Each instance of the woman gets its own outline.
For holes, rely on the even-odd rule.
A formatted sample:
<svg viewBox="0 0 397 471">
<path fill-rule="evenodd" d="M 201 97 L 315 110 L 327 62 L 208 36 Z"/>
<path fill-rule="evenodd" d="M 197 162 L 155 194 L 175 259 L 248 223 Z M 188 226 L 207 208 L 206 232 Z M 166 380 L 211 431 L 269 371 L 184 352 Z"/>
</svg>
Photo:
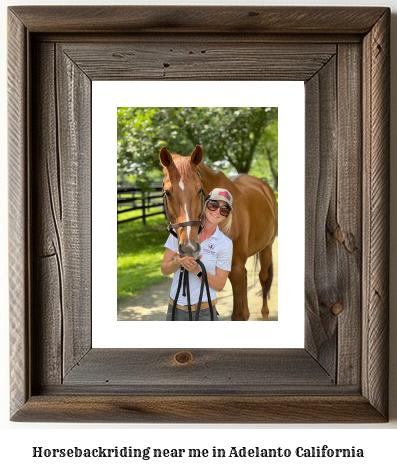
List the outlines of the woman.
<svg viewBox="0 0 397 471">
<path fill-rule="evenodd" d="M 218 225 L 227 219 L 223 232 L 228 233 L 231 226 L 233 197 L 226 189 L 216 188 L 210 192 L 205 201 L 206 205 L 203 223 L 203 228 L 199 235 L 199 242 L 201 247 L 199 259 L 204 265 L 206 269 L 212 305 L 216 304 L 216 293 L 224 288 L 231 266 L 233 247 L 232 241 L 223 233 L 219 230 Z M 201 269 L 196 260 L 188 256 L 182 257 L 177 253 L 178 241 L 174 236 L 170 235 L 165 245 L 166 249 L 161 266 L 161 270 L 164 275 L 174 274 L 166 319 L 168 321 L 172 321 L 172 308 L 176 296 L 179 279 L 180 268 L 184 267 L 189 273 L 190 298 L 191 302 L 193 319 L 195 319 L 201 284 Z M 187 307 L 187 296 L 183 296 L 180 289 L 176 310 L 175 321 L 189 321 L 189 315 Z M 198 321 L 210 321 L 211 317 L 206 290 L 204 289 Z M 214 308 L 214 321 L 218 321 L 216 309 Z"/>
</svg>

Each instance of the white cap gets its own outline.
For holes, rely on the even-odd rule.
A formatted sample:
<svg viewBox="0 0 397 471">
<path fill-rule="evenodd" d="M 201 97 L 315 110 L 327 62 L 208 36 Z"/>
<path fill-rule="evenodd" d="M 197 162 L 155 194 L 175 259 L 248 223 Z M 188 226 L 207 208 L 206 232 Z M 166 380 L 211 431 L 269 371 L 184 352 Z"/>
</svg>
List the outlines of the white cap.
<svg viewBox="0 0 397 471">
<path fill-rule="evenodd" d="M 232 211 L 233 198 L 229 191 L 225 189 L 219 188 L 215 188 L 209 193 L 208 197 L 209 199 L 226 201 L 230 207 Z"/>
</svg>

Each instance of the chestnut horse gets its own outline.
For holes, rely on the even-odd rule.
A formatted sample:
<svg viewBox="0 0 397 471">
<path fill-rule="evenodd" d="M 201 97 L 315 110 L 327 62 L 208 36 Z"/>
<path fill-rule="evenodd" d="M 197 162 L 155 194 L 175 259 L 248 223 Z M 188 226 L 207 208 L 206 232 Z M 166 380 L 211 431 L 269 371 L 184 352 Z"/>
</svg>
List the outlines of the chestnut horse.
<svg viewBox="0 0 397 471">
<path fill-rule="evenodd" d="M 278 222 L 276 198 L 270 186 L 258 178 L 244 174 L 229 179 L 222 172 L 213 170 L 202 162 L 203 150 L 197 145 L 190 157 L 171 155 L 165 146 L 160 151 L 160 159 L 165 177 L 163 183 L 165 202 L 170 219 L 176 227 L 175 231 L 178 237 L 180 255 L 190 255 L 197 259 L 200 249 L 198 238 L 199 225 L 185 225 L 181 227 L 179 223 L 189 221 L 198 222 L 203 213 L 203 189 L 206 196 L 213 188 L 225 188 L 233 195 L 232 227 L 227 235 L 233 242 L 233 253 L 232 266 L 229 275 L 233 291 L 233 306 L 232 321 L 248 320 L 250 315 L 248 307 L 247 292 L 247 272 L 245 266 L 248 257 L 256 255 L 260 262 L 259 278 L 262 288 L 263 303 L 261 312 L 264 321 L 268 319 L 269 311 L 267 302 L 273 277 L 272 245 L 277 233 Z"/>
</svg>

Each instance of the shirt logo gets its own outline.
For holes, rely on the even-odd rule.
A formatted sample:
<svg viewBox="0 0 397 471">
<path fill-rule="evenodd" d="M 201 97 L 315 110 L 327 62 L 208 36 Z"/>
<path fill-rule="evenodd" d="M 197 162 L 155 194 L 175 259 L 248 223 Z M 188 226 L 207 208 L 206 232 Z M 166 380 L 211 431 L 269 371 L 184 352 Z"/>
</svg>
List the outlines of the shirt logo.
<svg viewBox="0 0 397 471">
<path fill-rule="evenodd" d="M 209 245 L 207 246 L 209 250 L 213 250 L 215 247 L 216 246 L 212 243 L 209 243 L 211 244 L 207 244 Z"/>
</svg>

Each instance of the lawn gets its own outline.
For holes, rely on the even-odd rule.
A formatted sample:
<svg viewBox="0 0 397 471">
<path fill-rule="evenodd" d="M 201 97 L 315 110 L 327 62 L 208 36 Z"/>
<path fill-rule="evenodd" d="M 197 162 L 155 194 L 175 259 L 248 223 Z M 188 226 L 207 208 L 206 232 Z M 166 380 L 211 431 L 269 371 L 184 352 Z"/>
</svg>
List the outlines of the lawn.
<svg viewBox="0 0 397 471">
<path fill-rule="evenodd" d="M 117 297 L 118 301 L 130 296 L 135 296 L 152 285 L 165 281 L 165 277 L 161 274 L 160 265 L 165 251 L 164 244 L 168 236 L 166 228 L 166 221 L 163 214 L 146 218 L 146 226 L 143 226 L 141 220 L 123 223 L 118 225 L 118 247 L 117 270 Z M 136 215 L 128 213 L 128 218 Z"/>
</svg>

